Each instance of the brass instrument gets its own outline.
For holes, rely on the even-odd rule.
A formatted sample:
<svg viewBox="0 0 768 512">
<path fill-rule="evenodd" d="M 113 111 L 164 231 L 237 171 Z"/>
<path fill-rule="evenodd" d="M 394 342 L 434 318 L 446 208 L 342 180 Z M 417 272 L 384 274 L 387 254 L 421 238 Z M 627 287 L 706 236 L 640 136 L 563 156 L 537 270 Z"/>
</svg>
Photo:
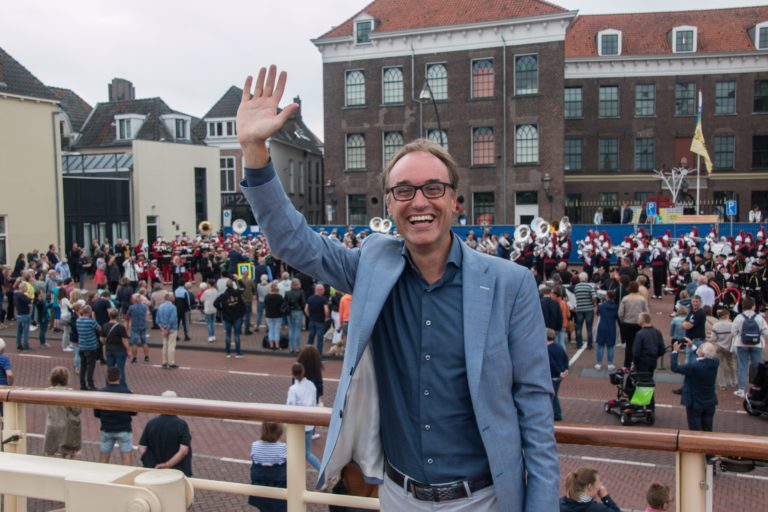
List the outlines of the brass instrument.
<svg viewBox="0 0 768 512">
<path fill-rule="evenodd" d="M 213 229 L 212 225 L 209 221 L 205 220 L 205 221 L 200 222 L 198 226 L 198 230 L 202 235 L 207 236 L 211 235 L 213 231 Z"/>
</svg>

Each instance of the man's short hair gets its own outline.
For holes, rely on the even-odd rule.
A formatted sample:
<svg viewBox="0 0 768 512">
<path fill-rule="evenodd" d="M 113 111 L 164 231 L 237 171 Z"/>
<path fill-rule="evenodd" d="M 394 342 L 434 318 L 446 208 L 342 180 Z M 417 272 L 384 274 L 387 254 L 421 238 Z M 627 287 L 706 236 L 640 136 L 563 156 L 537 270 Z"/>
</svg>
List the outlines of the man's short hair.
<svg viewBox="0 0 768 512">
<path fill-rule="evenodd" d="M 585 272 L 581 272 L 578 277 L 580 282 L 587 282 L 588 278 L 588 274 Z"/>
<path fill-rule="evenodd" d="M 112 308 L 108 310 L 108 315 L 110 320 L 114 320 L 118 318 L 119 313 L 118 309 L 114 308 Z"/>
<path fill-rule="evenodd" d="M 652 319 L 650 313 L 645 312 L 641 312 L 638 316 L 640 321 L 644 324 L 647 325 L 651 325 Z"/>
<path fill-rule="evenodd" d="M 546 331 L 547 340 L 550 341 L 554 340 L 556 336 L 555 330 L 550 328 L 547 328 Z"/>
<path fill-rule="evenodd" d="M 730 314 L 728 310 L 724 308 L 719 310 L 717 315 L 719 319 L 725 319 L 730 317 Z"/>
<path fill-rule="evenodd" d="M 700 346 L 699 350 L 702 356 L 708 359 L 713 359 L 716 355 L 716 347 L 713 343 L 709 342 L 705 342 Z"/>
<path fill-rule="evenodd" d="M 649 507 L 660 510 L 670 501 L 670 490 L 669 486 L 657 483 L 653 483 L 649 488 L 646 495 L 646 500 Z"/>
<path fill-rule="evenodd" d="M 111 383 L 120 381 L 121 377 L 121 372 L 119 368 L 115 366 L 108 368 L 106 373 L 107 383 Z"/>
<path fill-rule="evenodd" d="M 445 165 L 448 171 L 449 178 L 449 182 L 454 190 L 457 190 L 459 182 L 459 174 L 458 165 L 450 153 L 441 145 L 428 139 L 420 138 L 403 146 L 389 161 L 381 174 L 381 181 L 382 191 L 386 192 L 389 187 L 388 179 L 392 169 L 400 159 L 410 153 L 417 152 L 424 152 L 436 157 Z"/>
<path fill-rule="evenodd" d="M 751 297 L 747 296 L 742 299 L 742 310 L 749 310 L 753 309 L 755 305 L 755 300 Z"/>
<path fill-rule="evenodd" d="M 543 296 L 544 295 L 548 295 L 553 291 L 549 287 L 545 285 L 541 285 L 539 289 Z"/>
</svg>

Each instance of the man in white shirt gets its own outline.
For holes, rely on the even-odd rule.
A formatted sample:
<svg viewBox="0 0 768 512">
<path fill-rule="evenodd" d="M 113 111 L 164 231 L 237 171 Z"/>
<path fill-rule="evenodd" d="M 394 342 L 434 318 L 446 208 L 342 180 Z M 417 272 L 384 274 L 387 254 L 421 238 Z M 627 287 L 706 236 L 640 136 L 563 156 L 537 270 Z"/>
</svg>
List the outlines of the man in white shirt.
<svg viewBox="0 0 768 512">
<path fill-rule="evenodd" d="M 700 276 L 697 281 L 698 286 L 695 291 L 694 295 L 698 295 L 701 299 L 702 307 L 711 306 L 709 307 L 713 308 L 715 304 L 715 293 L 713 289 L 707 284 L 707 278 L 704 276 Z"/>
<path fill-rule="evenodd" d="M 749 367 L 762 362 L 764 349 L 768 338 L 768 323 L 755 309 L 755 300 L 748 296 L 742 299 L 742 313 L 735 317 L 730 331 L 733 336 L 733 344 L 736 348 L 737 360 L 737 370 L 738 388 L 734 393 L 737 397 L 744 398 Z M 744 329 L 745 318 L 753 318 L 757 324 L 759 335 L 758 339 L 750 341 L 743 339 L 749 337 L 744 335 L 748 329 Z"/>
<path fill-rule="evenodd" d="M 315 384 L 305 377 L 304 366 L 300 363 L 295 363 L 292 368 L 292 374 L 294 382 L 288 390 L 287 405 L 295 405 L 309 407 L 315 407 L 317 404 L 317 392 Z M 307 425 L 305 428 L 305 439 L 306 459 L 313 467 L 319 471 L 320 467 L 320 461 L 317 456 L 312 453 L 311 448 L 311 443 L 314 432 L 314 426 Z"/>
</svg>

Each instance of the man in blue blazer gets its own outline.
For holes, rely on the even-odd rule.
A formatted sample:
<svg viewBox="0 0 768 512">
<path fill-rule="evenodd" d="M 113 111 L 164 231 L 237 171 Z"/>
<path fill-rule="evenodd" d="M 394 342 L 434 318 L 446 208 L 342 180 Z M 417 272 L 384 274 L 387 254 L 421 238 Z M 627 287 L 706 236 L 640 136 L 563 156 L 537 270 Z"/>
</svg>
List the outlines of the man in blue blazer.
<svg viewBox="0 0 768 512">
<path fill-rule="evenodd" d="M 716 357 L 716 348 L 711 342 L 706 342 L 700 345 L 696 352 L 696 359 L 689 364 L 678 365 L 678 352 L 680 348 L 680 343 L 675 341 L 671 355 L 671 371 L 684 375 L 684 379 L 681 394 L 681 404 L 686 407 L 687 422 L 689 430 L 704 431 L 713 431 L 713 420 L 717 403 L 718 403 L 715 390 L 719 361 Z"/>
<path fill-rule="evenodd" d="M 506 260 L 472 251 L 451 232 L 451 221 L 457 205 L 458 165 L 441 146 L 422 139 L 407 145 L 396 154 L 381 176 L 387 207 L 396 224 L 400 238 L 376 233 L 366 238 L 360 248 L 350 249 L 312 231 L 285 195 L 269 159 L 266 142 L 299 106 L 294 103 L 277 112 L 287 76 L 262 68 L 255 82 L 248 76 L 237 116 L 237 134 L 244 154 L 246 178 L 240 185 L 275 256 L 296 268 L 353 295 L 346 351 L 318 484 L 336 476 L 347 463 L 355 461 L 369 482 L 380 484 L 382 510 L 432 510 L 437 500 L 446 511 L 557 511 L 558 505 L 559 466 L 553 426 L 552 393 L 543 319 L 535 283 L 529 271 Z"/>
</svg>

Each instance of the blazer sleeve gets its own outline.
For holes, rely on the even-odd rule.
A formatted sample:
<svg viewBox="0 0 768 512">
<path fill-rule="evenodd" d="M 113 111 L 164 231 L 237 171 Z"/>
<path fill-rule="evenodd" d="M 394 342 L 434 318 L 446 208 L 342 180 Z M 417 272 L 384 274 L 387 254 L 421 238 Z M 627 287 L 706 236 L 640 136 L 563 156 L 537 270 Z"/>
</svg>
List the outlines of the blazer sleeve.
<svg viewBox="0 0 768 512">
<path fill-rule="evenodd" d="M 246 180 L 241 181 L 241 188 L 252 209 L 254 215 L 269 243 L 271 250 L 275 257 L 304 272 L 345 292 L 352 292 L 360 253 L 359 249 L 349 249 L 342 244 L 320 235 L 309 228 L 303 215 L 296 210 L 287 197 L 278 178 L 275 176 L 265 183 L 254 187 L 248 186 Z M 272 163 L 258 172 L 268 172 Z"/>
<path fill-rule="evenodd" d="M 527 272 L 522 278 L 515 297 L 509 321 L 509 347 L 514 376 L 512 394 L 516 406 L 524 463 L 527 474 L 525 512 L 531 512 L 558 509 L 559 463 L 554 435 L 553 416 L 551 404 L 552 388 L 548 354 L 544 338 L 545 329 L 535 281 Z"/>
</svg>

